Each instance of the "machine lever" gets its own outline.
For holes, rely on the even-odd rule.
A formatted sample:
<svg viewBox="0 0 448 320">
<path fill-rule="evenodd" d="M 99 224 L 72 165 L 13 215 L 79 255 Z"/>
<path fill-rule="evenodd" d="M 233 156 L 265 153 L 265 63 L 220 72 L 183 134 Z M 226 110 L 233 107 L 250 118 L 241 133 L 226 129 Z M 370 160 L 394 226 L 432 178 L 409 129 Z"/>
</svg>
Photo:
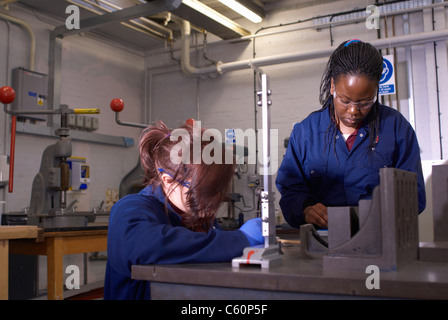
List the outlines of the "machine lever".
<svg viewBox="0 0 448 320">
<path fill-rule="evenodd" d="M 124 102 L 122 99 L 118 98 L 113 98 L 110 104 L 111 109 L 115 112 L 115 115 L 116 123 L 123 126 L 133 127 L 140 128 L 146 128 L 147 126 L 148 125 L 143 124 L 124 122 L 119 119 L 119 113 L 123 110 L 124 106 Z"/>
<path fill-rule="evenodd" d="M 74 113 L 77 114 L 98 114 L 100 113 L 100 109 L 96 108 L 82 108 L 78 109 L 73 109 Z"/>
</svg>

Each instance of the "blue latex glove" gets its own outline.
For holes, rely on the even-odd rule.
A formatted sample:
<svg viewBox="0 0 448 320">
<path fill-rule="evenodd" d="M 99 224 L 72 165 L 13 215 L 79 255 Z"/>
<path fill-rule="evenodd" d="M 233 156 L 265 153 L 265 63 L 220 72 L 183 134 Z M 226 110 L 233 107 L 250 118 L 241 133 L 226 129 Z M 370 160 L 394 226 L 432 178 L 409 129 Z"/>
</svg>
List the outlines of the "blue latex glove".
<svg viewBox="0 0 448 320">
<path fill-rule="evenodd" d="M 255 218 L 250 220 L 249 220 L 244 224 L 241 226 L 239 230 L 242 231 L 245 236 L 246 236 L 250 243 L 250 246 L 256 246 L 254 245 L 264 244 L 264 237 L 262 234 L 262 223 L 261 218 Z"/>
</svg>

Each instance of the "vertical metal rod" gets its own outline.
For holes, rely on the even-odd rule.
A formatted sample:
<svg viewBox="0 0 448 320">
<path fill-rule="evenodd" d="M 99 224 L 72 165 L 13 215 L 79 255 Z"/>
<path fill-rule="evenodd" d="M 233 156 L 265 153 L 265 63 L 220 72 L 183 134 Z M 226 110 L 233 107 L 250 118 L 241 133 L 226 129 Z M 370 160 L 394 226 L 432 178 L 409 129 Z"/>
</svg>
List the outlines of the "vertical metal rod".
<svg viewBox="0 0 448 320">
<path fill-rule="evenodd" d="M 54 32 L 50 33 L 49 56 L 49 67 L 48 90 L 48 103 L 47 107 L 49 110 L 54 109 L 55 106 L 59 106 L 61 97 L 62 73 L 62 38 L 56 37 Z M 47 122 L 47 126 L 53 127 L 54 122 L 54 115 L 48 115 Z"/>
<path fill-rule="evenodd" d="M 11 135 L 10 154 L 10 158 L 9 179 L 9 188 L 8 192 L 11 193 L 13 192 L 13 185 L 14 169 L 15 149 L 16 126 L 16 118 L 17 118 L 14 114 L 11 119 Z"/>
<path fill-rule="evenodd" d="M 262 207 L 262 219 L 263 223 L 262 225 L 263 235 L 265 238 L 265 247 L 268 247 L 272 244 L 276 244 L 275 233 L 275 213 L 273 200 L 272 183 L 272 177 L 270 168 L 271 162 L 271 157 L 270 153 L 271 149 L 270 132 L 270 112 L 269 108 L 271 104 L 269 100 L 270 91 L 268 87 L 268 78 L 266 74 L 261 74 L 261 96 L 262 118 L 262 126 L 263 130 L 262 134 L 263 140 L 263 192 L 261 193 Z"/>
<path fill-rule="evenodd" d="M 413 79 L 412 56 L 412 48 L 408 45 L 405 49 L 406 64 L 407 68 L 409 99 L 408 97 L 409 111 L 409 121 L 414 130 L 416 130 L 415 108 L 414 101 L 414 92 Z M 408 14 L 403 14 L 404 24 L 404 34 L 409 34 L 410 32 L 409 18 Z"/>
</svg>

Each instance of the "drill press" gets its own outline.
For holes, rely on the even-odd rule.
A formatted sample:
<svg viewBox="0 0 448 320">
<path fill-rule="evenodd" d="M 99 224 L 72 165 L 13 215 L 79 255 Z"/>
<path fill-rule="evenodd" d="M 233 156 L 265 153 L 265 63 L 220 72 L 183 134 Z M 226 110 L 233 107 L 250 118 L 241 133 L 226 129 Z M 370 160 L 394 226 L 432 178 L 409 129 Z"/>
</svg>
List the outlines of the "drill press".
<svg viewBox="0 0 448 320">
<path fill-rule="evenodd" d="M 5 104 L 4 111 L 12 116 L 11 144 L 10 163 L 10 176 L 9 193 L 13 190 L 12 186 L 14 165 L 15 117 L 19 115 L 32 114 L 42 114 L 46 115 L 59 114 L 61 119 L 61 127 L 55 130 L 55 134 L 60 139 L 54 144 L 49 146 L 44 150 L 39 171 L 36 175 L 33 182 L 30 206 L 27 213 L 27 223 L 31 225 L 37 225 L 45 229 L 54 228 L 79 227 L 85 227 L 87 224 L 87 214 L 77 213 L 70 212 L 67 207 L 67 192 L 70 186 L 70 169 L 67 160 L 72 154 L 72 147 L 67 120 L 69 114 L 98 114 L 100 109 L 69 109 L 67 105 L 61 105 L 58 109 L 50 110 L 30 110 L 14 111 L 8 110 L 6 105 L 15 100 L 15 93 L 13 89 L 9 87 L 2 87 L 0 90 L 0 101 Z"/>
</svg>

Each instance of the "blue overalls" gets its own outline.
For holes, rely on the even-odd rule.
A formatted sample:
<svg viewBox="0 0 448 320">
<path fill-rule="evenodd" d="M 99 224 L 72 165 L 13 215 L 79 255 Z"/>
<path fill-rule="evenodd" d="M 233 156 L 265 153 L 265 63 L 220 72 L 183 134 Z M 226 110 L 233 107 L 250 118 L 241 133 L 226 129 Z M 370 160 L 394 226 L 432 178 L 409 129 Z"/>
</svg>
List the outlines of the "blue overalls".
<svg viewBox="0 0 448 320">
<path fill-rule="evenodd" d="M 150 282 L 131 279 L 131 265 L 223 262 L 242 255 L 244 248 L 250 246 L 248 239 L 241 231 L 223 231 L 216 226 L 207 233 L 195 232 L 181 226 L 181 218 L 167 202 L 167 213 L 165 207 L 165 195 L 160 187 L 154 190 L 149 185 L 139 193 L 126 196 L 118 201 L 112 208 L 109 221 L 107 254 L 108 258 L 106 270 L 104 293 L 104 299 L 150 299 Z"/>
<path fill-rule="evenodd" d="M 371 198 L 374 187 L 379 184 L 379 168 L 392 167 L 417 173 L 419 213 L 423 211 L 426 205 L 425 188 L 421 165 L 420 151 L 415 132 L 403 115 L 394 109 L 379 104 L 380 124 L 377 142 L 373 150 L 368 150 L 369 142 L 369 133 L 366 118 L 362 123 L 350 152 L 340 131 L 336 132 L 334 145 L 332 139 L 328 134 L 328 130 L 331 120 L 328 109 L 322 109 L 311 114 L 301 122 L 295 125 L 291 134 L 288 147 L 277 176 L 276 185 L 281 195 L 280 204 L 285 220 L 292 226 L 297 228 L 302 224 L 306 223 L 303 214 L 304 204 L 312 205 L 320 202 L 326 206 L 357 206 L 359 200 Z"/>
</svg>

